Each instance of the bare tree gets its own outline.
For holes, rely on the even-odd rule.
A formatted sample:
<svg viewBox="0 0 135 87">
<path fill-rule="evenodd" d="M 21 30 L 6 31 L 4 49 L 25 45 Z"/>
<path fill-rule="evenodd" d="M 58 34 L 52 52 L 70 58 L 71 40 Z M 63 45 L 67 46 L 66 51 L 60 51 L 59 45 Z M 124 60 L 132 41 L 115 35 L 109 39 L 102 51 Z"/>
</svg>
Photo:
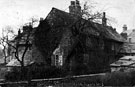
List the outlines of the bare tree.
<svg viewBox="0 0 135 87">
<path fill-rule="evenodd" d="M 39 17 L 37 16 L 33 16 L 29 19 L 32 26 L 33 27 L 37 26 L 39 21 Z"/>
<path fill-rule="evenodd" d="M 99 11 L 96 11 L 94 12 L 96 6 L 94 5 L 98 4 L 96 2 L 92 2 L 92 0 L 89 1 L 89 0 L 85 2 L 83 6 L 82 13 L 82 17 L 87 20 L 93 21 L 94 22 L 101 23 L 101 18 L 102 20 L 103 15 L 102 12 L 103 14 L 103 9 Z M 112 23 L 115 24 L 117 23 L 117 20 L 114 18 L 107 15 L 107 17 L 106 15 L 107 19 L 108 23 L 107 21 L 108 25 L 111 25 Z"/>
<path fill-rule="evenodd" d="M 2 38 L 3 42 L 7 44 L 8 46 L 9 47 L 10 47 L 12 51 L 11 52 L 11 53 L 16 60 L 21 64 L 19 65 L 21 70 L 21 78 L 22 80 L 25 76 L 24 77 L 25 73 L 25 64 L 26 60 L 25 62 L 26 53 L 27 53 L 29 48 L 32 46 L 31 41 L 31 37 L 32 33 L 31 33 L 33 28 L 32 27 L 31 25 L 28 25 L 23 27 L 23 32 L 21 32 L 20 28 L 18 31 L 18 36 L 17 34 L 13 40 L 5 40 L 5 38 Z"/>
<path fill-rule="evenodd" d="M 15 55 L 15 57 L 20 63 L 22 68 L 23 66 L 24 68 L 24 61 L 25 55 L 27 51 L 30 46 L 31 42 L 30 44 L 30 38 L 32 27 L 33 26 L 27 26 L 28 31 L 27 29 L 26 31 L 21 33 L 20 29 L 19 29 L 17 37 L 16 36 L 13 43 L 11 42 L 6 42 L 7 44 L 13 48 L 15 52 L 14 51 Z M 20 54 L 22 55 L 19 55 Z"/>
<path fill-rule="evenodd" d="M 10 41 L 8 40 L 11 39 L 12 36 L 14 36 L 14 32 L 12 28 L 10 26 L 6 26 L 5 29 L 2 29 L 2 35 L 0 39 L 0 44 L 2 45 L 3 49 L 2 50 L 4 57 L 4 62 L 6 65 L 7 61 L 6 60 L 9 55 L 8 51 L 9 49 L 8 48 L 8 44 L 6 42 Z"/>
<path fill-rule="evenodd" d="M 21 75 L 22 79 L 24 77 L 25 67 L 24 68 L 25 64 L 24 61 L 26 53 L 29 47 L 31 47 L 31 41 L 30 43 L 31 33 L 32 29 L 33 29 L 31 25 L 26 26 L 22 27 L 25 28 L 23 27 L 27 28 L 23 30 L 25 31 L 21 32 L 21 31 L 19 28 L 18 35 L 14 35 L 13 31 L 12 30 L 12 29 L 7 30 L 6 35 L 5 33 L 4 35 L 5 31 L 3 31 L 3 35 L 0 39 L 1 39 L 1 44 L 3 47 L 3 52 L 5 56 L 5 62 L 6 64 L 7 54 L 7 50 L 10 48 L 11 49 L 9 53 L 9 54 L 13 54 L 12 55 L 20 64 L 22 76 Z M 10 40 L 9 37 L 11 33 L 12 33 L 12 34 L 14 38 L 15 39 Z"/>
<path fill-rule="evenodd" d="M 88 1 L 86 1 L 83 6 L 82 13 L 82 17 L 87 20 L 94 21 L 98 20 L 96 19 L 101 19 L 102 17 L 102 13 L 98 11 L 97 12 L 93 12 L 94 7 L 95 8 L 94 4 L 96 3 L 89 2 L 88 4 Z"/>
</svg>

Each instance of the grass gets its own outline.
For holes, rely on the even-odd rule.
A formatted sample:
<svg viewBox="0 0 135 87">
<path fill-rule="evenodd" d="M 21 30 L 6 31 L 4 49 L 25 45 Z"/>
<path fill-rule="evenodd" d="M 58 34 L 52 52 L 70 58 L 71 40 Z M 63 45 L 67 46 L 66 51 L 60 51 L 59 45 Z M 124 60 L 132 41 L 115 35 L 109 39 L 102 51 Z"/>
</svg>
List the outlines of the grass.
<svg viewBox="0 0 135 87">
<path fill-rule="evenodd" d="M 99 86 L 131 86 L 135 85 L 135 71 L 128 72 L 124 72 L 118 71 L 119 72 L 106 73 L 106 75 L 102 75 L 89 77 L 85 77 L 73 78 L 71 76 L 66 78 L 67 79 L 56 81 L 46 81 L 34 82 L 30 83 L 32 84 L 36 87 L 44 87 L 48 86 L 59 87 L 84 87 Z"/>
</svg>

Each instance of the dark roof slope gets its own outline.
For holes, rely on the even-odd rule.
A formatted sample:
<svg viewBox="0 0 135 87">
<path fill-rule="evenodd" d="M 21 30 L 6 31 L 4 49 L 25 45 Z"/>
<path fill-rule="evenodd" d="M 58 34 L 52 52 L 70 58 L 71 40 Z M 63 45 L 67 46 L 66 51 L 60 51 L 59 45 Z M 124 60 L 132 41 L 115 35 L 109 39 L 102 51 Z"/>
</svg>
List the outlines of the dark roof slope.
<svg viewBox="0 0 135 87">
<path fill-rule="evenodd" d="M 46 18 L 47 22 L 48 21 L 52 28 L 63 27 L 71 26 L 75 24 L 76 22 L 80 20 L 78 17 L 75 16 L 70 14 L 70 13 L 65 12 L 57 9 L 56 8 L 52 8 L 51 12 L 50 12 Z M 90 34 L 99 35 L 101 34 L 108 39 L 120 42 L 125 42 L 125 40 L 121 35 L 116 32 L 116 30 L 109 26 L 105 26 L 105 27 L 100 24 L 92 22 L 82 19 L 81 20 L 82 21 L 86 21 L 88 22 L 86 26 L 87 26 L 85 30 L 83 30 L 88 32 L 84 32 Z"/>
<path fill-rule="evenodd" d="M 100 32 L 108 39 L 120 42 L 125 42 L 126 40 L 114 29 L 110 26 L 104 26 L 106 27 L 102 26 L 102 24 L 93 23 L 93 24 L 99 31 Z"/>
</svg>

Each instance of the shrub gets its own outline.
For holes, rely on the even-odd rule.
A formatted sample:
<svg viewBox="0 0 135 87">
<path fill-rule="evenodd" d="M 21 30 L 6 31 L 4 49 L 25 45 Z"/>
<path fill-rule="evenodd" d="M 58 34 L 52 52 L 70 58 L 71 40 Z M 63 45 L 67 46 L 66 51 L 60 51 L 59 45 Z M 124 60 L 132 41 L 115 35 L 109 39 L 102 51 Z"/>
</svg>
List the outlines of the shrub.
<svg viewBox="0 0 135 87">
<path fill-rule="evenodd" d="M 108 73 L 104 76 L 102 77 L 102 81 L 105 86 L 130 86 L 131 84 L 131 79 L 129 73 L 125 72 L 111 72 L 113 73 Z"/>
<path fill-rule="evenodd" d="M 78 64 L 76 67 L 72 68 L 72 71 L 74 75 L 79 75 L 88 74 L 89 71 L 87 66 L 84 64 Z"/>
<path fill-rule="evenodd" d="M 62 77 L 65 75 L 65 70 L 63 70 L 63 69 L 52 66 L 50 67 L 42 68 L 44 67 L 40 68 L 36 69 L 37 70 L 32 71 L 32 78 L 49 78 Z"/>
<path fill-rule="evenodd" d="M 12 72 L 8 72 L 5 76 L 5 80 L 13 81 L 26 80 L 27 78 L 27 68 L 23 68 L 23 73 L 22 73 L 20 68 L 13 67 L 13 68 Z"/>
<path fill-rule="evenodd" d="M 45 67 L 44 65 L 40 65 L 34 64 L 36 65 L 33 65 L 24 69 L 22 73 L 20 69 L 21 68 L 13 68 L 13 71 L 6 74 L 5 79 L 6 77 L 6 80 L 14 81 L 23 80 L 38 79 L 50 78 L 63 77 L 67 75 L 67 73 L 66 69 L 58 68 L 54 66 Z"/>
</svg>

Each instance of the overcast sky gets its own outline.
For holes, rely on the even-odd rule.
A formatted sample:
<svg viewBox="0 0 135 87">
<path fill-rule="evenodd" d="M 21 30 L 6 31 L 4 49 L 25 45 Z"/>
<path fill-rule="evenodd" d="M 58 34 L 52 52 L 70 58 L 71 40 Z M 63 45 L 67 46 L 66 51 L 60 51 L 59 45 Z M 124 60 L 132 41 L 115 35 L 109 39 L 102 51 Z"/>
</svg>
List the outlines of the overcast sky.
<svg viewBox="0 0 135 87">
<path fill-rule="evenodd" d="M 55 7 L 62 10 L 67 11 L 68 11 L 68 6 L 70 5 L 70 1 L 72 0 L 0 0 L 0 30 L 6 26 L 8 25 L 11 26 L 15 29 L 20 26 L 21 26 L 25 23 L 31 20 L 29 19 L 33 17 L 39 18 L 40 17 L 41 17 L 45 18 L 47 14 L 48 14 L 52 7 Z M 132 29 L 135 28 L 135 0 L 88 0 L 89 1 L 96 3 L 96 4 L 93 5 L 97 7 L 94 9 L 101 12 L 106 11 L 107 16 L 111 18 L 112 21 L 115 18 L 115 20 L 116 21 L 112 22 L 112 26 L 115 27 L 118 32 L 121 32 L 122 30 L 122 26 L 127 23 L 128 29 Z M 86 0 L 80 0 L 80 3 L 83 4 Z"/>
</svg>

